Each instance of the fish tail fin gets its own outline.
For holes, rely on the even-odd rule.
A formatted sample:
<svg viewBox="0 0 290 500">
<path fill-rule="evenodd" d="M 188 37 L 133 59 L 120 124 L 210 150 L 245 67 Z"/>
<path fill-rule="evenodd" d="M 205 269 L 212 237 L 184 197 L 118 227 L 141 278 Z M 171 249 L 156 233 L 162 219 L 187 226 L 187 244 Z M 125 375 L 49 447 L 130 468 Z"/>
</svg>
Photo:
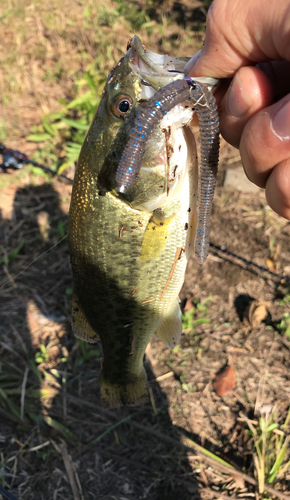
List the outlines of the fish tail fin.
<svg viewBox="0 0 290 500">
<path fill-rule="evenodd" d="M 110 382 L 105 376 L 103 372 L 101 372 L 100 382 L 101 392 L 101 403 L 104 408 L 116 408 L 125 405 L 132 406 L 144 404 L 148 400 L 147 381 L 146 373 L 144 367 L 139 375 L 133 381 L 126 384 L 118 384 Z"/>
<path fill-rule="evenodd" d="M 99 339 L 98 335 L 91 326 L 88 321 L 79 300 L 74 291 L 72 298 L 72 324 L 74 335 L 82 340 L 93 343 L 97 342 Z"/>
</svg>

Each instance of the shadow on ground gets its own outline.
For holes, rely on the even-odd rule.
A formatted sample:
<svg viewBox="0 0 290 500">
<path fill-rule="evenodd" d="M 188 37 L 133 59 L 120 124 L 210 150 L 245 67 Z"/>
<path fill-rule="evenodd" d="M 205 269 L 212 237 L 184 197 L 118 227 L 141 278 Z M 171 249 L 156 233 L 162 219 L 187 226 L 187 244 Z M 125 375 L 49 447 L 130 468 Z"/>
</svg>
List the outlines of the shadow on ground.
<svg viewBox="0 0 290 500">
<path fill-rule="evenodd" d="M 0 378 L 0 438 L 2 454 L 1 484 L 19 500 L 96 499 L 175 499 L 177 495 L 184 499 L 199 498 L 198 488 L 185 452 L 131 425 L 135 421 L 178 440 L 180 432 L 172 426 L 167 399 L 156 381 L 148 360 L 146 368 L 155 406 L 148 404 L 140 408 L 126 408 L 112 412 L 112 418 L 99 407 L 98 381 L 101 364 L 101 347 L 76 341 L 72 334 L 70 324 L 70 309 L 72 280 L 66 238 L 67 215 L 61 209 L 60 195 L 51 184 L 19 188 L 15 193 L 12 219 L 0 219 L 0 225 L 2 250 L 0 292 L 0 311 L 1 315 L 0 336 L 1 371 Z"/>
</svg>

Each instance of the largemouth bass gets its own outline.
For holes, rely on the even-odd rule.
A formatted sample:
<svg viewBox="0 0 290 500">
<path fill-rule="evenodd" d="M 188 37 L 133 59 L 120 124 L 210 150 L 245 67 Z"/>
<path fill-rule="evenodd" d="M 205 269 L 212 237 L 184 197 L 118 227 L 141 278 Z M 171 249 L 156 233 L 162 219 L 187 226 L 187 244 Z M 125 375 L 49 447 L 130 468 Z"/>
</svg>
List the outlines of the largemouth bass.
<svg viewBox="0 0 290 500">
<path fill-rule="evenodd" d="M 75 335 L 88 342 L 96 342 L 100 337 L 104 355 L 101 377 L 101 401 L 104 406 L 113 407 L 123 404 L 141 404 L 147 397 L 146 376 L 143 364 L 144 352 L 152 334 L 161 340 L 171 349 L 180 341 L 182 326 L 178 295 L 183 283 L 187 261 L 194 246 L 197 222 L 198 169 L 194 136 L 189 125 L 193 112 L 192 106 L 179 104 L 166 114 L 150 135 L 138 174 L 138 182 L 126 189 L 118 189 L 116 173 L 137 115 L 144 104 L 159 89 L 180 78 L 180 73 L 171 71 L 182 71 L 188 59 L 162 56 L 145 49 L 137 36 L 129 42 L 127 52 L 110 73 L 99 105 L 81 151 L 74 181 L 69 217 L 69 245 L 74 281 L 72 312 L 72 322 Z"/>
</svg>

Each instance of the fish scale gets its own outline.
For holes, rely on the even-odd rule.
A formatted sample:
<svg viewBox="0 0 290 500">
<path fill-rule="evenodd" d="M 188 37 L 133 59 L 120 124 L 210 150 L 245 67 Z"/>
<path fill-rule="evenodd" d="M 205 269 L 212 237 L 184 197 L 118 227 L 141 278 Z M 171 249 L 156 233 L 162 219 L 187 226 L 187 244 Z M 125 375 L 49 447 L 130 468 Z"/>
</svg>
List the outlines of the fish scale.
<svg viewBox="0 0 290 500">
<path fill-rule="evenodd" d="M 98 264 L 98 272 L 110 277 L 110 281 L 116 281 L 118 293 L 122 290 L 122 296 L 126 301 L 136 286 L 140 283 L 136 296 L 142 302 L 151 297 L 155 298 L 154 304 L 149 309 L 160 310 L 167 302 L 167 295 L 171 301 L 171 294 L 176 295 L 174 281 L 169 285 L 162 304 L 159 303 L 162 291 L 167 281 L 177 248 L 184 248 L 186 241 L 185 223 L 188 218 L 185 211 L 181 209 L 181 200 L 174 200 L 167 209 L 165 217 L 173 214 L 177 220 L 181 218 L 180 223 L 176 220 L 176 231 L 168 234 L 163 253 L 158 261 L 150 260 L 142 263 L 142 269 L 140 268 L 141 254 L 141 249 L 147 224 L 151 217 L 150 213 L 142 217 L 142 227 L 140 227 L 140 212 L 133 210 L 126 206 L 120 215 L 120 201 L 111 195 L 105 198 L 99 197 L 95 201 L 95 211 L 100 204 L 100 215 L 96 221 L 89 204 L 82 204 L 78 206 L 78 210 L 74 212 L 74 221 L 70 223 L 70 230 L 74 239 L 78 244 L 71 255 L 73 265 L 74 267 L 74 254 L 84 255 L 88 263 Z M 117 308 L 114 295 L 116 285 L 109 287 L 105 280 L 104 291 L 108 287 L 111 291 L 103 298 L 101 289 L 99 300 L 114 302 L 114 308 Z M 82 219 L 91 227 L 84 244 Z M 184 272 L 184 259 L 181 258 L 182 265 L 177 265 L 175 272 L 176 276 Z M 126 228 L 120 238 L 119 230 L 122 226 Z M 89 283 L 84 279 L 84 270 L 81 275 L 85 286 Z M 79 267 L 77 262 L 75 268 L 77 274 Z M 88 191 L 91 186 L 88 182 Z"/>
<path fill-rule="evenodd" d="M 175 219 L 175 231 L 168 233 L 163 251 L 158 260 L 151 259 L 140 264 L 142 244 L 151 213 L 144 214 L 125 205 L 120 212 L 121 201 L 110 193 L 105 197 L 95 197 L 94 186 L 88 181 L 84 190 L 87 195 L 83 200 L 94 197 L 94 212 L 88 202 L 78 204 L 70 220 L 69 231 L 76 244 L 71 252 L 71 258 L 75 281 L 75 291 L 78 297 L 86 297 L 83 307 L 87 320 L 101 337 L 104 355 L 103 375 L 114 381 L 116 386 L 120 385 L 124 387 L 132 380 L 143 380 L 136 397 L 141 401 L 146 389 L 143 371 L 143 355 L 150 336 L 156 332 L 163 318 L 178 294 L 185 270 L 186 261 L 184 253 L 177 264 L 174 273 L 174 279 L 169 284 L 162 299 L 160 297 L 170 274 L 177 248 L 185 248 L 186 240 L 185 222 L 189 219 L 180 199 L 174 200 L 166 209 L 165 218 L 174 215 Z M 135 345 L 136 355 L 130 355 L 134 332 L 142 333 Z M 84 238 L 84 220 L 90 229 Z M 127 404 L 135 402 L 134 398 L 128 396 L 125 400 Z M 122 226 L 126 228 L 120 238 L 119 230 Z M 84 256 L 85 261 L 82 267 L 80 256 Z M 136 293 L 130 298 L 131 294 L 137 286 Z M 110 332 L 115 332 L 112 341 Z M 85 186 L 84 177 L 80 183 Z M 100 214 L 96 220 L 95 211 Z M 104 388 L 103 399 L 106 393 Z M 155 301 L 145 302 L 151 299 Z"/>
</svg>

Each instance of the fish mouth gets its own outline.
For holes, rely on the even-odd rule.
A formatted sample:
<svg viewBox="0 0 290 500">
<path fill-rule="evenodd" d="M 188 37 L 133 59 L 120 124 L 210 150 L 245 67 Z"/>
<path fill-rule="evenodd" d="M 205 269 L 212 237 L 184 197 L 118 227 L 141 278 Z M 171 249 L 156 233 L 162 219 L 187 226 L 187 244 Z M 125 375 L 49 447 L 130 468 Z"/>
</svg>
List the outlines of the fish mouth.
<svg viewBox="0 0 290 500">
<path fill-rule="evenodd" d="M 128 50 L 129 66 L 133 73 L 140 78 L 142 84 L 141 94 L 141 98 L 149 99 L 154 93 L 154 91 L 158 90 L 162 87 L 178 79 L 183 79 L 185 74 L 184 69 L 186 64 L 190 58 L 188 57 L 175 57 L 164 54 L 158 54 L 146 48 L 139 37 L 136 35 L 129 40 L 127 48 Z M 218 84 L 218 80 L 208 77 L 197 77 L 195 80 L 206 85 L 211 92 Z"/>
<path fill-rule="evenodd" d="M 193 106 L 186 102 L 177 105 L 166 114 L 154 130 L 147 144 L 139 175 L 139 183 L 126 191 L 127 198 L 133 208 L 150 212 L 168 203 L 182 192 L 185 181 L 189 176 L 191 184 L 190 188 L 194 200 L 192 204 L 194 207 L 197 199 L 199 170 L 196 161 L 196 150 L 191 143 L 196 144 L 191 130 L 190 123 L 195 111 Z M 184 68 L 190 57 L 173 57 L 166 55 L 161 55 L 145 48 L 138 36 L 134 36 L 129 42 L 126 57 L 129 68 L 139 81 L 137 99 L 142 107 L 142 100 L 148 100 L 154 95 L 156 91 L 176 80 L 184 79 L 185 75 Z M 219 82 L 213 78 L 194 78 L 196 82 L 204 83 L 210 91 Z M 159 189 L 155 187 L 154 173 L 161 179 Z M 142 187 L 140 194 L 138 184 Z"/>
<path fill-rule="evenodd" d="M 184 77 L 184 68 L 189 58 L 187 57 L 181 57 L 177 58 L 166 55 L 158 54 L 148 49 L 146 49 L 139 37 L 135 35 L 132 39 L 129 40 L 128 47 L 129 66 L 133 73 L 138 76 L 142 84 L 141 93 L 141 98 L 148 99 L 153 95 L 155 91 L 173 81 Z"/>
<path fill-rule="evenodd" d="M 193 112 L 190 106 L 185 107 L 181 104 L 176 106 L 173 110 L 169 111 L 156 128 L 146 146 L 145 153 L 140 172 L 140 179 L 146 177 L 146 181 L 140 183 L 146 186 L 146 192 L 150 187 L 150 180 L 152 176 L 152 190 L 154 197 L 149 196 L 146 201 L 135 196 L 135 188 L 133 188 L 131 205 L 139 210 L 152 211 L 174 198 L 181 190 L 188 171 L 190 160 L 188 156 L 188 144 L 183 129 L 192 118 Z M 184 78 L 184 68 L 189 59 L 188 57 L 173 57 L 156 53 L 145 48 L 138 36 L 134 36 L 128 43 L 127 59 L 129 68 L 139 81 L 137 99 L 142 105 L 142 101 L 150 99 L 156 91 L 174 81 Z M 160 179 L 164 179 L 164 187 L 156 192 L 154 174 L 159 175 Z M 131 195 L 127 190 L 127 195 Z"/>
</svg>

